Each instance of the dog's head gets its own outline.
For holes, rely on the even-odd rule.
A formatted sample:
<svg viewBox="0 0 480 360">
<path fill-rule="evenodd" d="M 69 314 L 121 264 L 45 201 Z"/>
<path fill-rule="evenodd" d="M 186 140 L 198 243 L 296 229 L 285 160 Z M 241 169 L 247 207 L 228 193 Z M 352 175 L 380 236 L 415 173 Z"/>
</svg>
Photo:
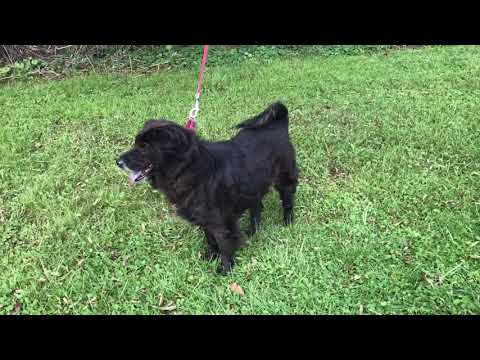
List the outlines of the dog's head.
<svg viewBox="0 0 480 360">
<path fill-rule="evenodd" d="M 132 149 L 122 154 L 117 160 L 117 165 L 122 169 L 130 173 L 128 182 L 132 185 L 139 183 L 150 178 L 155 171 L 160 172 L 168 171 L 170 167 L 177 163 L 191 150 L 192 144 L 193 132 L 183 128 L 175 123 L 165 120 L 150 120 L 145 123 L 143 128 L 136 137 Z"/>
</svg>

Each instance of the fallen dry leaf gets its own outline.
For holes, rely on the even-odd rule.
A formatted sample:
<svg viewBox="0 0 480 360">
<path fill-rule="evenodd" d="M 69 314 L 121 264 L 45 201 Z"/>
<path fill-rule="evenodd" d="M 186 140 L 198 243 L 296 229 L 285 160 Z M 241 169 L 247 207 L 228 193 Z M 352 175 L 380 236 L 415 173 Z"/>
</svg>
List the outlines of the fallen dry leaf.
<svg viewBox="0 0 480 360">
<path fill-rule="evenodd" d="M 435 286 L 435 284 L 433 280 L 429 278 L 427 274 L 423 273 L 422 276 L 422 280 L 426 282 L 431 286 Z"/>
<path fill-rule="evenodd" d="M 176 305 L 172 302 L 169 302 L 168 304 L 164 306 L 160 306 L 159 309 L 162 311 L 171 311 L 176 309 Z"/>
<path fill-rule="evenodd" d="M 403 258 L 404 263 L 408 265 L 412 263 L 412 259 L 413 260 L 411 255 L 405 255 Z"/>
<path fill-rule="evenodd" d="M 5 213 L 6 211 L 2 208 L 0 208 L 0 223 L 3 223 L 5 219 Z"/>
<path fill-rule="evenodd" d="M 233 283 L 229 285 L 229 289 L 233 292 L 238 294 L 242 296 L 246 295 L 245 294 L 244 291 L 241 286 L 236 283 Z"/>
<path fill-rule="evenodd" d="M 22 305 L 21 303 L 17 301 L 14 306 L 14 308 L 11 312 L 10 315 L 15 315 L 19 314 L 21 309 Z"/>
<path fill-rule="evenodd" d="M 87 304 L 92 305 L 90 306 L 95 306 L 97 304 L 97 300 L 96 297 L 92 297 L 94 298 L 88 299 Z"/>
</svg>

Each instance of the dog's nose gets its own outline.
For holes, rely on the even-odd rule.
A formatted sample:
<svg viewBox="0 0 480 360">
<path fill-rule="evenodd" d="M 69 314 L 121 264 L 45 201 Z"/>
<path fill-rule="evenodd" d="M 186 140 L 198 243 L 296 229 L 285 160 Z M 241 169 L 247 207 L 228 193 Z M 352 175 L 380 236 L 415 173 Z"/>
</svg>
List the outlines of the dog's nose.
<svg viewBox="0 0 480 360">
<path fill-rule="evenodd" d="M 122 170 L 124 166 L 124 161 L 121 159 L 117 159 L 116 161 L 118 168 L 119 166 Z"/>
</svg>

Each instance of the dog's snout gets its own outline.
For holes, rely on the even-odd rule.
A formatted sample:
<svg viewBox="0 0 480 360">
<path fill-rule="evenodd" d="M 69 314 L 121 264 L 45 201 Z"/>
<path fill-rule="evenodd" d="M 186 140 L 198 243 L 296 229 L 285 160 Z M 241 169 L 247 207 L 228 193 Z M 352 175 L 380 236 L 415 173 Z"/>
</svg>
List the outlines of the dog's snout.
<svg viewBox="0 0 480 360">
<path fill-rule="evenodd" d="M 123 160 L 121 159 L 117 159 L 116 161 L 118 168 L 119 166 L 122 170 L 123 169 L 125 164 Z"/>
</svg>

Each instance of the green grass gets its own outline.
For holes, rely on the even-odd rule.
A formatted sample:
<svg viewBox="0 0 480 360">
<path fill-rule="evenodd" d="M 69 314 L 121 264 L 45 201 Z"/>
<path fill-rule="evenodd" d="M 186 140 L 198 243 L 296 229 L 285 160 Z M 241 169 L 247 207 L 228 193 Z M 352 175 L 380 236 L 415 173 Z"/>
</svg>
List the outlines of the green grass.
<svg viewBox="0 0 480 360">
<path fill-rule="evenodd" d="M 161 195 L 145 185 L 129 189 L 125 176 L 117 169 L 113 159 L 128 147 L 145 119 L 162 116 L 183 123 L 192 103 L 198 69 L 194 68 L 150 75 L 84 75 L 60 81 L 31 81 L 5 85 L 0 88 L 0 313 L 9 314 L 16 304 L 21 304 L 20 314 L 164 314 L 159 305 L 176 304 L 175 314 L 480 314 L 480 60 L 480 47 L 431 47 L 419 49 L 353 56 L 279 58 L 268 63 L 254 61 L 208 68 L 199 122 L 201 136 L 212 139 L 225 139 L 234 134 L 231 126 L 254 114 L 276 99 L 284 100 L 291 112 L 291 136 L 296 146 L 301 176 L 296 205 L 296 224 L 289 229 L 282 226 L 278 194 L 271 193 L 266 200 L 263 227 L 238 254 L 238 264 L 226 278 L 215 274 L 216 264 L 200 260 L 197 253 L 203 249 L 202 233 L 175 216 Z M 235 281 L 245 290 L 245 297 L 231 292 L 227 286 Z"/>
</svg>

